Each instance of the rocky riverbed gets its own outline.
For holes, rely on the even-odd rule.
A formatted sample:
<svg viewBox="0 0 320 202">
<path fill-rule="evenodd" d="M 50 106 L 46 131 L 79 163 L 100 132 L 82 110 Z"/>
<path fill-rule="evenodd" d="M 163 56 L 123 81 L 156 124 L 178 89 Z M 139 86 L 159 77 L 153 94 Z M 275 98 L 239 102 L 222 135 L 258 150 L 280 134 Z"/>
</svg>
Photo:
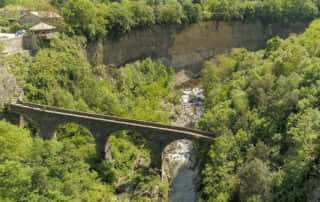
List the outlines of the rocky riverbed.
<svg viewBox="0 0 320 202">
<path fill-rule="evenodd" d="M 171 189 L 169 196 L 170 201 L 177 202 L 193 202 L 197 201 L 196 180 L 199 174 L 198 169 L 197 153 L 192 142 L 188 140 L 179 140 L 169 145 L 164 153 L 163 160 L 164 160 L 163 167 L 163 172 L 166 175 L 163 175 L 163 180 L 167 180 L 171 182 Z M 204 97 L 204 92 L 201 86 L 197 85 L 192 87 L 182 88 L 181 100 L 180 105 L 181 110 L 179 115 L 173 125 L 181 126 L 190 127 L 195 127 L 199 119 L 204 113 L 203 101 Z"/>
<path fill-rule="evenodd" d="M 176 121 L 172 124 L 179 126 L 181 126 L 193 128 L 195 127 L 199 119 L 203 114 L 204 112 L 203 104 L 204 94 L 203 89 L 198 87 L 194 87 L 196 88 L 191 88 L 183 89 L 182 91 L 180 108 L 181 110 L 179 115 Z"/>
</svg>

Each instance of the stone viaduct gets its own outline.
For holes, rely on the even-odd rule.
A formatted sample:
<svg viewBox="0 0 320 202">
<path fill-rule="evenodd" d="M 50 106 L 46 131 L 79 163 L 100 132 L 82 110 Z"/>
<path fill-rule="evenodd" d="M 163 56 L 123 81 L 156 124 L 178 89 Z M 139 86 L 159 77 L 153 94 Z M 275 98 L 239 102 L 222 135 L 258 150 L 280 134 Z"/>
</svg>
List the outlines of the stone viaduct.
<svg viewBox="0 0 320 202">
<path fill-rule="evenodd" d="M 64 109 L 36 104 L 18 101 L 18 103 L 7 105 L 9 112 L 18 114 L 24 118 L 33 122 L 39 130 L 40 136 L 44 139 L 50 139 L 55 138 L 57 128 L 61 125 L 69 123 L 74 123 L 82 126 L 88 129 L 94 137 L 96 144 L 96 151 L 99 159 L 112 159 L 108 141 L 109 136 L 116 131 L 124 130 L 128 130 L 136 132 L 142 135 L 147 141 L 150 147 L 151 167 L 161 167 L 162 153 L 166 146 L 175 141 L 180 139 L 184 139 L 200 141 L 211 141 L 215 138 L 210 133 L 193 129 L 173 126 L 150 122 L 141 121 L 105 115 L 101 115 Z"/>
</svg>

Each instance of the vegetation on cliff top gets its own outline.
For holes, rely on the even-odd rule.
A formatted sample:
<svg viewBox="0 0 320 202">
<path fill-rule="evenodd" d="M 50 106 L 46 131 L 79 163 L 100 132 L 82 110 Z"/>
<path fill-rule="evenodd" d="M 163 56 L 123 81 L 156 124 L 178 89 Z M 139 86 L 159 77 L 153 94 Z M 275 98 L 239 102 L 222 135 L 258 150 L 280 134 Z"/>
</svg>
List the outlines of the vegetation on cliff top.
<svg viewBox="0 0 320 202">
<path fill-rule="evenodd" d="M 228 21 L 235 20 L 246 21 L 251 20 L 255 21 L 259 19 L 266 23 L 278 22 L 287 23 L 298 21 L 310 21 L 320 15 L 319 10 L 320 2 L 312 0 L 209 0 L 183 0 L 185 1 L 173 0 L 163 1 L 157 0 L 135 1 L 124 0 L 118 1 L 94 0 L 41 0 L 36 3 L 32 0 L 1 0 L 0 6 L 11 5 L 21 5 L 33 10 L 54 10 L 62 14 L 69 27 L 66 31 L 70 34 L 85 35 L 88 39 L 93 40 L 107 36 L 113 38 L 119 37 L 133 29 L 140 28 L 146 28 L 156 24 L 160 25 L 185 24 L 195 23 L 202 20 L 221 20 Z"/>
<path fill-rule="evenodd" d="M 252 52 L 242 49 L 235 49 L 229 56 L 221 55 L 207 63 L 203 72 L 206 97 L 206 112 L 199 124 L 200 128 L 215 133 L 218 137 L 213 145 L 204 153 L 206 162 L 202 175 L 202 186 L 206 200 L 215 201 L 306 201 L 312 197 L 312 191 L 318 187 L 320 178 L 319 167 L 320 148 L 319 135 L 319 121 L 320 115 L 319 106 L 320 100 L 319 96 L 320 66 L 319 54 L 320 34 L 320 21 L 316 19 L 302 35 L 293 35 L 284 41 L 278 37 L 272 39 L 268 42 L 265 50 Z"/>
</svg>

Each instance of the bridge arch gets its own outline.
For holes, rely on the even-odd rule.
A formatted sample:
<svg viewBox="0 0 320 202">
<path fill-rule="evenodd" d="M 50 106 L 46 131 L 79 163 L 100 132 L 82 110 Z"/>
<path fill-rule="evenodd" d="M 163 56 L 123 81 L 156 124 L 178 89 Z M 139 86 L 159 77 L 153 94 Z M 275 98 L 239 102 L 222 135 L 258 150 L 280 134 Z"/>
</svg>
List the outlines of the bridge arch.
<svg viewBox="0 0 320 202">
<path fill-rule="evenodd" d="M 110 135 L 106 143 L 106 147 L 105 151 L 109 149 L 112 156 L 112 161 L 117 164 L 124 164 L 129 167 L 136 165 L 140 167 L 148 167 L 150 164 L 149 147 L 148 143 L 144 137 L 138 132 L 131 130 L 119 130 L 110 134 Z"/>
<path fill-rule="evenodd" d="M 80 149 L 79 151 L 84 155 L 86 159 L 96 158 L 96 154 L 95 143 L 96 145 L 95 139 L 93 135 L 90 130 L 85 127 L 84 126 L 72 123 L 68 123 L 63 125 L 59 125 L 57 129 L 56 130 L 56 139 L 61 142 L 65 142 L 72 143 L 76 148 Z"/>
<path fill-rule="evenodd" d="M 25 103 L 20 101 L 19 103 L 8 105 L 9 111 L 27 117 L 35 122 L 39 129 L 41 137 L 44 139 L 51 139 L 55 137 L 59 125 L 63 125 L 68 123 L 72 123 L 80 125 L 88 129 L 94 137 L 96 144 L 96 149 L 97 157 L 101 159 L 111 158 L 109 142 L 109 138 L 111 134 L 117 131 L 126 130 L 133 131 L 139 133 L 148 143 L 151 153 L 150 157 L 151 159 L 151 166 L 160 168 L 161 166 L 162 153 L 167 145 L 176 140 L 183 139 L 210 141 L 214 139 L 209 133 L 192 129 L 173 126 L 156 123 L 135 120 L 112 116 L 95 114 L 70 110 L 30 103 Z"/>
</svg>

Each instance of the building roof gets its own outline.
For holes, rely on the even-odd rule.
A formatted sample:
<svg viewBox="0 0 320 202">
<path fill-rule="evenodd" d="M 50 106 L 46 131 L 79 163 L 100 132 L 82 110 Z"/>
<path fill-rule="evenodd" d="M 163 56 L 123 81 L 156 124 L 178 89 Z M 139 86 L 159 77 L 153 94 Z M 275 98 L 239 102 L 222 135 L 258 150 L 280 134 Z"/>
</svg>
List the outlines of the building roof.
<svg viewBox="0 0 320 202">
<path fill-rule="evenodd" d="M 54 26 L 52 26 L 42 22 L 41 22 L 36 25 L 30 28 L 31 31 L 42 31 L 53 30 L 57 28 Z"/>
<path fill-rule="evenodd" d="M 34 11 L 29 13 L 31 13 L 31 14 L 36 16 L 40 18 L 58 18 L 62 17 L 58 14 L 54 12 L 40 11 Z"/>
</svg>

